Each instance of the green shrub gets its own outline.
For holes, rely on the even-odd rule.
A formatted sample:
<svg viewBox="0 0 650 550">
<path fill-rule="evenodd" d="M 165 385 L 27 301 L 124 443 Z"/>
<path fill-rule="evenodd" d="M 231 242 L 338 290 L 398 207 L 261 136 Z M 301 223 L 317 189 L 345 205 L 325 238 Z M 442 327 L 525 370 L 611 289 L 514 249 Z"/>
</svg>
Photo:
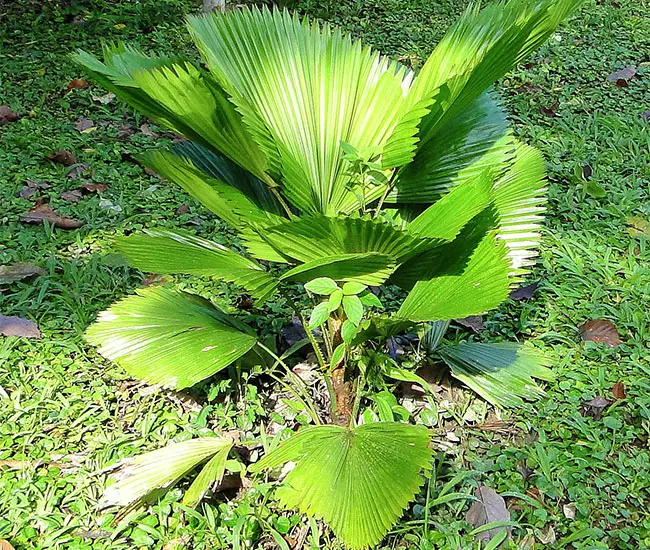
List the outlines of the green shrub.
<svg viewBox="0 0 650 550">
<path fill-rule="evenodd" d="M 517 141 L 490 86 L 538 47 L 577 4 L 578 0 L 508 0 L 481 10 L 471 6 L 443 39 L 417 74 L 330 28 L 277 11 L 248 9 L 190 19 L 188 26 L 208 69 L 183 60 L 148 56 L 126 46 L 106 47 L 103 62 L 83 51 L 74 56 L 95 79 L 145 115 L 187 138 L 168 149 L 150 152 L 140 159 L 147 167 L 179 185 L 237 231 L 245 248 L 243 253 L 181 231 L 151 230 L 117 239 L 114 246 L 134 266 L 149 272 L 212 276 L 241 286 L 260 304 L 278 292 L 290 295 L 297 282 L 316 301 L 306 328 L 331 398 L 331 411 L 318 411 L 306 390 L 287 367 L 286 384 L 292 386 L 313 422 L 279 444 L 250 470 L 256 472 L 296 463 L 276 492 L 283 504 L 325 521 L 348 546 L 359 549 L 378 543 L 418 491 L 432 461 L 427 428 L 405 422 L 409 417 L 388 392 L 377 394 L 370 415 L 360 398 L 368 381 L 384 377 L 428 384 L 381 352 L 381 344 L 396 334 L 425 329 L 424 347 L 448 364 L 452 374 L 495 404 L 511 407 L 542 392 L 532 379 L 551 376 L 541 360 L 517 346 L 467 343 L 440 345 L 448 320 L 481 313 L 500 305 L 534 260 L 545 199 L 544 163 L 539 152 Z M 271 373 L 286 362 L 249 327 L 201 297 L 166 287 L 146 288 L 110 307 L 87 332 L 88 340 L 135 377 L 170 388 L 186 388 L 255 352 Z M 186 496 L 186 503 L 196 504 L 212 481 L 223 476 L 232 442 L 222 437 L 179 443 L 133 460 L 129 477 L 106 490 L 107 504 L 131 502 L 154 488 L 169 485 L 203 461 L 208 461 Z M 373 288 L 390 284 L 400 287 L 406 296 L 398 309 L 387 314 Z"/>
</svg>

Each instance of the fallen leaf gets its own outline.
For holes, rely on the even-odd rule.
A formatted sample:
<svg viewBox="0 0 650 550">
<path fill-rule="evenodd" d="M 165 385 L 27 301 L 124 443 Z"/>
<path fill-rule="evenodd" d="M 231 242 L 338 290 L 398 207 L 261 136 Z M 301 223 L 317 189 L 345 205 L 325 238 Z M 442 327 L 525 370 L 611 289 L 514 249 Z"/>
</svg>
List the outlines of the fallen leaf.
<svg viewBox="0 0 650 550">
<path fill-rule="evenodd" d="M 466 520 L 472 527 L 477 528 L 492 522 L 499 521 L 510 521 L 510 513 L 507 508 L 504 499 L 492 488 L 485 486 L 481 486 L 475 490 L 474 495 L 478 500 L 473 503 L 466 515 Z M 499 527 L 478 533 L 475 537 L 484 542 L 488 542 L 505 529 L 507 529 L 509 535 L 510 527 Z"/>
<path fill-rule="evenodd" d="M 641 112 L 640 116 L 643 120 L 650 121 L 650 111 L 646 111 L 642 113 Z"/>
<path fill-rule="evenodd" d="M 59 149 L 53 155 L 47 155 L 48 159 L 54 162 L 69 166 L 77 164 L 77 160 L 75 154 L 68 150 Z"/>
<path fill-rule="evenodd" d="M 90 119 L 83 117 L 76 121 L 75 126 L 74 124 L 75 129 L 81 133 L 86 133 L 91 131 L 95 129 L 94 122 Z"/>
<path fill-rule="evenodd" d="M 0 106 L 0 126 L 1 126 L 9 122 L 13 122 L 18 120 L 22 117 L 8 106 Z"/>
<path fill-rule="evenodd" d="M 116 96 L 114 93 L 110 92 L 106 94 L 101 96 L 97 96 L 93 95 L 92 97 L 93 101 L 99 102 L 99 103 L 104 105 L 108 104 L 114 100 Z"/>
<path fill-rule="evenodd" d="M 612 7 L 617 8 L 621 8 L 621 4 L 618 2 L 614 0 L 612 0 L 611 3 Z"/>
<path fill-rule="evenodd" d="M 162 178 L 159 174 L 147 167 L 144 167 L 144 169 L 145 173 L 153 177 L 160 179 L 162 179 Z"/>
<path fill-rule="evenodd" d="M 99 207 L 103 209 L 109 210 L 115 213 L 119 213 L 122 212 L 122 208 L 119 204 L 115 204 L 111 201 L 107 199 L 103 198 L 99 200 Z"/>
<path fill-rule="evenodd" d="M 7 283 L 39 275 L 45 275 L 46 271 L 41 267 L 31 263 L 23 262 L 6 265 L 0 265 L 0 283 Z"/>
<path fill-rule="evenodd" d="M 87 81 L 81 78 L 76 78 L 69 82 L 67 86 L 68 91 L 69 90 L 76 89 L 84 89 L 88 87 L 89 85 Z"/>
<path fill-rule="evenodd" d="M 146 287 L 151 286 L 155 286 L 164 284 L 169 282 L 170 278 L 165 275 L 154 273 L 150 273 L 144 277 L 144 278 L 141 282 L 142 285 Z"/>
<path fill-rule="evenodd" d="M 597 396 L 597 397 L 589 401 L 584 402 L 582 406 L 583 408 L 583 415 L 585 416 L 594 418 L 595 420 L 599 420 L 602 418 L 603 410 L 612 403 L 607 399 L 602 396 Z"/>
<path fill-rule="evenodd" d="M 566 519 L 574 519 L 576 514 L 576 508 L 575 504 L 571 503 L 567 504 L 563 504 L 563 513 Z"/>
<path fill-rule="evenodd" d="M 135 129 L 129 124 L 128 123 L 124 123 L 118 127 L 117 139 L 121 139 L 119 140 L 125 139 L 129 136 L 135 133 Z"/>
<path fill-rule="evenodd" d="M 541 530 L 541 533 L 538 538 L 541 543 L 545 545 L 553 544 L 556 540 L 556 535 L 553 527 L 549 525 Z"/>
<path fill-rule="evenodd" d="M 462 326 L 468 328 L 477 334 L 482 333 L 485 329 L 482 316 L 473 315 L 465 318 L 460 319 L 456 319 L 456 322 Z"/>
<path fill-rule="evenodd" d="M 77 163 L 70 167 L 66 173 L 66 178 L 72 180 L 80 179 L 82 177 L 91 177 L 93 172 L 93 171 L 87 163 Z"/>
<path fill-rule="evenodd" d="M 593 169 L 591 165 L 587 164 L 582 166 L 582 178 L 585 180 L 589 180 L 591 177 L 593 173 Z"/>
<path fill-rule="evenodd" d="M 622 87 L 627 87 L 630 79 L 636 75 L 636 66 L 629 66 L 625 68 L 615 72 L 611 74 L 606 79 L 611 82 L 615 82 L 617 86 Z"/>
<path fill-rule="evenodd" d="M 25 184 L 21 189 L 18 194 L 19 197 L 26 199 L 28 199 L 34 195 L 38 190 L 43 189 L 47 189 L 51 187 L 48 183 L 37 182 L 33 180 L 25 180 Z"/>
<path fill-rule="evenodd" d="M 140 131 L 146 136 L 152 138 L 157 138 L 158 136 L 157 132 L 152 131 L 148 123 L 143 123 L 140 127 Z"/>
<path fill-rule="evenodd" d="M 7 336 L 14 336 L 32 338 L 40 338 L 41 334 L 37 326 L 33 321 L 14 316 L 8 316 L 0 315 L 0 334 Z"/>
<path fill-rule="evenodd" d="M 25 214 L 20 218 L 22 222 L 33 224 L 41 224 L 45 221 L 47 221 L 51 224 L 62 229 L 73 229 L 81 227 L 83 223 L 75 219 L 64 217 L 55 212 L 50 206 L 41 204 L 33 207 Z"/>
<path fill-rule="evenodd" d="M 96 193 L 103 192 L 107 191 L 108 187 L 107 185 L 102 183 L 97 183 L 85 182 L 81 184 L 81 188 L 82 192 L 92 193 Z"/>
<path fill-rule="evenodd" d="M 650 222 L 644 218 L 640 216 L 630 216 L 626 218 L 626 223 L 628 226 L 628 233 L 633 236 L 650 236 Z"/>
<path fill-rule="evenodd" d="M 559 107 L 559 103 L 557 100 L 548 106 L 543 106 L 545 105 L 540 106 L 540 112 L 544 115 L 548 117 L 553 118 L 557 116 L 557 110 Z"/>
<path fill-rule="evenodd" d="M 536 281 L 532 283 L 514 290 L 510 294 L 510 299 L 517 301 L 521 301 L 530 299 L 534 296 L 536 291 L 539 286 L 540 282 Z"/>
<path fill-rule="evenodd" d="M 15 549 L 8 541 L 4 539 L 0 539 L 0 550 L 15 550 Z"/>
<path fill-rule="evenodd" d="M 189 208 L 186 204 L 182 204 L 178 206 L 175 211 L 175 214 L 180 215 L 189 213 Z"/>
<path fill-rule="evenodd" d="M 78 202 L 82 197 L 83 196 L 80 190 L 76 189 L 75 190 L 67 191 L 61 193 L 60 197 L 64 200 L 71 202 Z"/>
<path fill-rule="evenodd" d="M 624 399 L 626 398 L 626 394 L 625 387 L 622 381 L 617 381 L 612 388 L 612 392 L 615 399 Z"/>
<path fill-rule="evenodd" d="M 604 319 L 591 319 L 581 326 L 580 329 L 581 337 L 583 341 L 591 341 L 597 343 L 604 343 L 611 347 L 616 347 L 620 345 L 621 341 L 616 327 L 611 321 Z"/>
</svg>

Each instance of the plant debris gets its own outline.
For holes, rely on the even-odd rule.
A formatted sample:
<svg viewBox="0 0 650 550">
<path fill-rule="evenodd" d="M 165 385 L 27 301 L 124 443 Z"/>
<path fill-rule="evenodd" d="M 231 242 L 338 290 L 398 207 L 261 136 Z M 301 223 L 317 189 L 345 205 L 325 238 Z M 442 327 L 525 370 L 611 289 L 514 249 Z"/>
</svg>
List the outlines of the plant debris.
<svg viewBox="0 0 650 550">
<path fill-rule="evenodd" d="M 59 149 L 53 154 L 47 155 L 47 159 L 57 163 L 62 164 L 66 166 L 77 164 L 77 159 L 75 155 L 70 150 Z"/>
<path fill-rule="evenodd" d="M 622 381 L 617 381 L 612 388 L 612 392 L 615 399 L 620 400 L 624 399 L 626 398 L 626 394 L 625 387 Z"/>
<path fill-rule="evenodd" d="M 601 420 L 604 409 L 610 405 L 611 401 L 607 399 L 602 396 L 598 396 L 593 399 L 589 401 L 584 402 L 582 406 L 583 408 L 583 415 L 585 416 L 594 418 L 596 420 Z"/>
<path fill-rule="evenodd" d="M 25 223 L 36 224 L 41 224 L 46 221 L 53 225 L 62 229 L 75 229 L 82 226 L 83 222 L 70 218 L 65 217 L 60 215 L 47 205 L 39 204 L 30 209 L 27 213 L 21 216 L 20 220 Z"/>
<path fill-rule="evenodd" d="M 0 106 L 0 126 L 1 126 L 9 122 L 14 122 L 20 119 L 22 117 L 8 106 Z"/>
<path fill-rule="evenodd" d="M 485 327 L 482 316 L 477 315 L 473 315 L 460 319 L 456 319 L 456 322 L 462 326 L 471 330 L 475 333 L 478 334 L 482 333 L 485 329 Z"/>
<path fill-rule="evenodd" d="M 24 262 L 20 262 L 8 265 L 0 265 L 0 283 L 7 283 L 39 275 L 45 275 L 46 271 L 42 268 L 32 263 Z"/>
<path fill-rule="evenodd" d="M 615 82 L 617 86 L 622 87 L 628 87 L 628 83 L 636 74 L 636 66 L 629 66 L 625 68 L 611 74 L 606 78 L 610 82 Z"/>
<path fill-rule="evenodd" d="M 617 347 L 622 343 L 616 327 L 611 321 L 604 319 L 591 319 L 580 327 L 580 333 L 583 341 L 591 341 L 597 343 L 604 343 L 611 347 Z"/>
<path fill-rule="evenodd" d="M 514 290 L 510 294 L 509 298 L 517 302 L 522 301 L 530 299 L 535 295 L 536 291 L 539 287 L 540 281 L 536 281 L 532 283 Z"/>
<path fill-rule="evenodd" d="M 12 336 L 32 338 L 40 338 L 41 334 L 36 324 L 30 320 L 15 316 L 8 316 L 0 315 L 0 334 L 7 336 Z"/>
<path fill-rule="evenodd" d="M 485 486 L 481 486 L 475 490 L 474 495 L 478 500 L 473 503 L 466 515 L 466 521 L 475 528 L 497 521 L 510 521 L 510 513 L 506 506 L 504 499 L 492 488 Z M 480 532 L 476 536 L 481 542 L 488 542 L 504 530 L 507 530 L 509 537 L 510 527 L 495 527 L 495 528 Z"/>
</svg>

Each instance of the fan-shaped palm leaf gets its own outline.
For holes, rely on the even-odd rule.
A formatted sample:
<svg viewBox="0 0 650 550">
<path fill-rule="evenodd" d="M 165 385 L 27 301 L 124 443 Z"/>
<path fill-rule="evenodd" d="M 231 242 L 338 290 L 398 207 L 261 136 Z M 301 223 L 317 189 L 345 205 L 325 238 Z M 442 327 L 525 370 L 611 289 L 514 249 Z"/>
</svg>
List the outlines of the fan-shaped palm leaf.
<svg viewBox="0 0 650 550">
<path fill-rule="evenodd" d="M 423 482 L 419 472 L 431 468 L 432 453 L 429 447 L 429 432 L 424 427 L 390 422 L 384 422 L 349 428 L 334 426 L 306 427 L 287 440 L 250 469 L 256 472 L 277 467 L 289 461 L 297 463 L 276 494 L 287 507 L 296 508 L 309 516 L 324 519 L 345 544 L 352 548 L 363 548 L 376 544 L 396 521 Z"/>
</svg>

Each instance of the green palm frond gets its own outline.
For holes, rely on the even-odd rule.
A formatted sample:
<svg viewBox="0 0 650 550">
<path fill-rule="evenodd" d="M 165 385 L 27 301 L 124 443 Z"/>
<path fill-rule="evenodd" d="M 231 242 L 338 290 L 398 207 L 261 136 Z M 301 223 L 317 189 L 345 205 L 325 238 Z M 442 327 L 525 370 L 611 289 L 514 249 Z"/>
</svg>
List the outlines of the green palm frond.
<svg viewBox="0 0 650 550">
<path fill-rule="evenodd" d="M 250 350 L 257 340 L 252 331 L 199 296 L 160 287 L 152 287 L 138 290 L 136 294 L 121 300 L 99 315 L 98 320 L 87 330 L 86 337 L 89 342 L 98 347 L 101 355 L 119 364 L 131 375 L 149 383 L 177 389 L 186 388 L 226 367 Z"/>
<path fill-rule="evenodd" d="M 287 462 L 296 462 L 295 466 L 276 493 L 285 506 L 297 509 L 311 517 L 323 519 L 349 548 L 366 548 L 379 542 L 400 516 L 423 482 L 420 472 L 430 470 L 433 452 L 429 449 L 429 431 L 422 426 L 385 422 L 349 428 L 330 425 L 304 428 L 283 443 L 250 469 L 255 472 L 278 467 Z"/>
<path fill-rule="evenodd" d="M 184 232 L 160 230 L 146 230 L 142 233 L 116 238 L 113 247 L 126 258 L 129 264 L 143 271 L 164 274 L 174 274 L 179 273 L 212 276 L 240 285 L 250 292 L 253 297 L 264 299 L 276 289 L 277 279 L 268 274 L 258 263 L 248 259 L 217 243 Z"/>
<path fill-rule="evenodd" d="M 514 343 L 505 343 L 493 344 L 467 342 L 440 347 L 437 352 L 450 368 L 452 376 L 463 382 L 487 401 L 498 407 L 515 407 L 523 404 L 523 399 L 532 400 L 544 395 L 543 390 L 535 383 L 534 378 L 549 381 L 554 380 L 554 375 L 548 367 L 549 361 L 533 350 Z"/>
<path fill-rule="evenodd" d="M 193 506 L 200 500 L 210 484 L 219 481 L 223 476 L 226 458 L 233 444 L 231 439 L 219 437 L 204 437 L 171 444 L 163 448 L 126 459 L 116 465 L 117 471 L 111 476 L 117 480 L 105 490 L 99 505 L 103 508 L 117 505 L 126 506 L 144 497 L 156 489 L 169 488 L 205 460 L 211 459 L 186 494 L 185 504 Z"/>
<path fill-rule="evenodd" d="M 276 173 L 281 174 L 283 190 L 290 202 L 306 213 L 336 214 L 358 204 L 358 199 L 346 188 L 350 180 L 340 149 L 343 141 L 360 150 L 370 147 L 381 148 L 397 123 L 395 110 L 385 108 L 403 101 L 403 83 L 410 78 L 405 69 L 327 26 L 300 20 L 285 12 L 254 9 L 218 15 L 190 18 L 189 28 L 212 74 L 227 91 L 241 113 L 251 133 L 270 159 Z M 379 197 L 383 190 L 378 189 L 368 195 L 366 202 Z M 243 48 L 240 44 L 254 44 L 258 47 Z"/>
</svg>

